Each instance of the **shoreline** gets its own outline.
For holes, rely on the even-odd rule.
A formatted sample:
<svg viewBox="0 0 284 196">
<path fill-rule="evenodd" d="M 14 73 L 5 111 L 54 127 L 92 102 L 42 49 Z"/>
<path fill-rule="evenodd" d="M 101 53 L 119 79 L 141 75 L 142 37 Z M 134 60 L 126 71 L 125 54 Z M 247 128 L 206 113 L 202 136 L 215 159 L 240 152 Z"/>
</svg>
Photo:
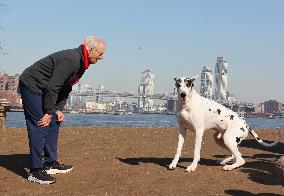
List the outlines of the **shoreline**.
<svg viewBox="0 0 284 196">
<path fill-rule="evenodd" d="M 116 115 L 115 111 L 106 111 L 102 112 L 92 111 L 88 112 L 70 111 L 66 111 L 63 113 L 68 114 L 91 114 L 108 115 Z M 150 114 L 154 114 L 171 115 L 176 115 L 176 113 L 172 112 L 149 112 L 136 112 L 128 111 L 132 113 L 130 114 L 122 114 L 124 115 L 141 114 L 146 114 L 144 115 Z M 268 113 L 267 112 L 266 116 L 256 116 L 250 115 L 244 118 L 251 118 L 268 119 L 283 119 L 284 121 L 284 117 L 269 117 L 270 114 Z M 7 111 L 7 113 L 19 113 L 24 112 L 23 109 L 14 109 Z"/>
<path fill-rule="evenodd" d="M 122 126 L 127 127 L 167 127 L 174 128 L 179 127 L 175 115 L 161 114 L 143 114 L 121 115 L 99 114 L 65 114 L 65 121 L 62 127 L 83 126 L 92 126 L 96 127 L 100 126 L 113 127 L 111 126 L 118 127 Z M 284 119 L 274 119 L 252 118 L 247 118 L 246 121 L 249 126 L 253 128 L 275 128 L 279 127 L 284 129 Z M 18 128 L 25 128 L 26 126 L 24 115 L 24 113 L 14 112 L 12 113 L 7 113 L 6 122 L 6 127 L 9 128 L 15 127 Z"/>
</svg>

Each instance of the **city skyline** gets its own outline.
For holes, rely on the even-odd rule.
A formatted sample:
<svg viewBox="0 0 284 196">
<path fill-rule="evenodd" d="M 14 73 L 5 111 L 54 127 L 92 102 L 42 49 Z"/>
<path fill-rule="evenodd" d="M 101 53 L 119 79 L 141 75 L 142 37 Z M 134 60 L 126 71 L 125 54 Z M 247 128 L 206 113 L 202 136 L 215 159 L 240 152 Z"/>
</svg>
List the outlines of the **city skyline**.
<svg viewBox="0 0 284 196">
<path fill-rule="evenodd" d="M 150 69 L 155 73 L 155 94 L 170 92 L 174 89 L 173 77 L 200 75 L 204 65 L 208 66 L 214 70 L 217 56 L 224 56 L 228 63 L 228 89 L 238 100 L 257 103 L 272 99 L 284 103 L 284 92 L 281 85 L 284 69 L 283 53 L 284 49 L 284 15 L 283 11 L 284 1 L 247 1 L 229 2 L 222 0 L 213 2 L 209 1 L 192 2 L 184 1 L 157 1 L 153 2 L 148 0 L 141 2 L 127 1 L 86 1 L 71 3 L 64 1 L 56 1 L 40 2 L 33 0 L 26 2 L 20 2 L 13 0 L 3 1 L 7 6 L 5 12 L 0 13 L 0 27 L 6 30 L 0 32 L 0 39 L 5 55 L 0 55 L 0 69 L 10 75 L 19 74 L 36 60 L 58 50 L 77 47 L 87 35 L 92 34 L 98 35 L 106 41 L 107 49 L 103 61 L 91 66 L 82 79 L 80 83 L 88 83 L 94 86 L 102 85 L 111 90 L 136 92 L 141 73 L 145 70 Z M 199 91 L 200 76 L 195 89 Z"/>
</svg>

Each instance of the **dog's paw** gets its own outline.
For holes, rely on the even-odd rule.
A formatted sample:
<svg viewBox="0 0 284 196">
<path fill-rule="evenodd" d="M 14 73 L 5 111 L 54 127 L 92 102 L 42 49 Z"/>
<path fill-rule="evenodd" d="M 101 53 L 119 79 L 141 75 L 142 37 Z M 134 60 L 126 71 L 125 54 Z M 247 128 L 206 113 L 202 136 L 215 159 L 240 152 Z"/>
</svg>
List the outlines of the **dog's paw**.
<svg viewBox="0 0 284 196">
<path fill-rule="evenodd" d="M 190 167 L 189 165 L 185 171 L 188 172 L 192 172 L 196 170 L 197 165 L 190 165 Z"/>
<path fill-rule="evenodd" d="M 235 168 L 236 167 L 234 167 L 231 165 L 226 165 L 222 168 L 224 169 L 222 170 L 229 171 Z"/>
<path fill-rule="evenodd" d="M 223 170 L 228 171 L 232 170 L 241 166 L 245 163 L 243 160 L 242 162 L 231 164 L 233 165 L 225 165 L 223 168 Z"/>
<path fill-rule="evenodd" d="M 176 164 L 172 163 L 171 163 L 168 168 L 170 170 L 174 170 L 176 168 Z"/>
</svg>

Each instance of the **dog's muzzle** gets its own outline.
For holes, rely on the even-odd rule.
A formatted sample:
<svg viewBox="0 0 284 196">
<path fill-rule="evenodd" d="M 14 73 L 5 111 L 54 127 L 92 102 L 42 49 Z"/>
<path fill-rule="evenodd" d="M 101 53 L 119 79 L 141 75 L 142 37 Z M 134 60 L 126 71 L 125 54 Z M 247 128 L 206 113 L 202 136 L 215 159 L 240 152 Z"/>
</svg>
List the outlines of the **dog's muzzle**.
<svg viewBox="0 0 284 196">
<path fill-rule="evenodd" d="M 187 96 L 185 92 L 181 92 L 180 95 L 181 100 L 184 102 L 186 101 L 186 96 Z"/>
</svg>

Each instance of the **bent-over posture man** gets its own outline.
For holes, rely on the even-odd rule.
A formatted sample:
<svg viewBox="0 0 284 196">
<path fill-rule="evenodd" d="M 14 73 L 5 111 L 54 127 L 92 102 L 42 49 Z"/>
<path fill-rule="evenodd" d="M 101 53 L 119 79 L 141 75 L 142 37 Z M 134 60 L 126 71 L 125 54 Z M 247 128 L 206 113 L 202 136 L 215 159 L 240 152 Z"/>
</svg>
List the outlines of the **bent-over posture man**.
<svg viewBox="0 0 284 196">
<path fill-rule="evenodd" d="M 105 50 L 105 45 L 104 41 L 94 36 L 88 36 L 83 43 L 78 48 L 63 50 L 52 54 L 36 62 L 25 70 L 20 77 L 19 89 L 21 94 L 28 133 L 30 152 L 30 174 L 27 180 L 43 184 L 50 184 L 55 182 L 55 178 L 48 174 L 65 173 L 70 172 L 74 166 L 61 164 L 57 160 L 57 146 L 60 123 L 64 122 L 64 115 L 62 111 L 70 92 L 72 91 L 72 85 L 76 84 L 90 64 L 94 64 L 103 58 L 103 54 Z"/>
</svg>

